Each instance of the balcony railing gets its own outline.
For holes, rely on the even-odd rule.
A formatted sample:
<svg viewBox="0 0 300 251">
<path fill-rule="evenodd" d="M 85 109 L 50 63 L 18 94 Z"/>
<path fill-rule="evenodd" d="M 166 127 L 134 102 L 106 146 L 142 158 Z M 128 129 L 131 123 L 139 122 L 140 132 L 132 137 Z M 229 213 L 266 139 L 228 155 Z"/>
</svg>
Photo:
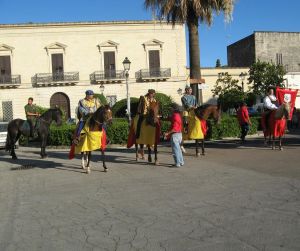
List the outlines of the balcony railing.
<svg viewBox="0 0 300 251">
<path fill-rule="evenodd" d="M 157 68 L 153 69 L 142 69 L 136 72 L 135 75 L 136 79 L 140 81 L 153 80 L 158 80 L 162 79 L 163 80 L 167 79 L 171 77 L 171 69 L 169 68 Z"/>
<path fill-rule="evenodd" d="M 0 75 L 0 85 L 3 87 L 10 87 L 17 86 L 21 84 L 21 76 L 19 75 Z"/>
<path fill-rule="evenodd" d="M 103 82 L 120 82 L 125 79 L 125 75 L 124 71 L 118 70 L 119 71 L 113 70 L 108 70 L 106 71 L 96 71 L 91 74 L 90 75 L 90 79 L 91 83 L 95 84 Z"/>
<path fill-rule="evenodd" d="M 38 86 L 42 86 L 61 85 L 67 85 L 71 84 L 71 85 L 76 83 L 79 82 L 79 72 L 64 72 L 62 73 L 57 73 L 53 74 L 49 73 L 39 73 L 35 74 L 32 78 L 32 84 Z"/>
</svg>

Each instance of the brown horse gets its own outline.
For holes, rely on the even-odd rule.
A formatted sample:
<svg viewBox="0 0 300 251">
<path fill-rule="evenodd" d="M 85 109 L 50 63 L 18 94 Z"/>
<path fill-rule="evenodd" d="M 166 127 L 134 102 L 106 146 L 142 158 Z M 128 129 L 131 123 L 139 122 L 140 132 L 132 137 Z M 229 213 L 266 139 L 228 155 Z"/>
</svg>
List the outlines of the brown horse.
<svg viewBox="0 0 300 251">
<path fill-rule="evenodd" d="M 130 148 L 134 143 L 136 152 L 136 162 L 140 159 L 145 159 L 144 152 L 144 145 L 146 145 L 148 149 L 148 162 L 151 163 L 152 161 L 152 155 L 151 145 L 154 149 L 155 161 L 155 165 L 158 165 L 157 149 L 157 145 L 159 140 L 160 134 L 160 129 L 159 102 L 150 102 L 149 113 L 144 117 L 141 125 L 139 138 L 136 138 L 136 129 L 137 125 L 138 115 L 133 120 L 128 138 L 128 142 L 127 147 Z M 140 149 L 137 147 L 140 146 Z"/>
<path fill-rule="evenodd" d="M 284 135 L 286 126 L 286 121 L 291 119 L 290 118 L 290 112 L 291 106 L 290 108 L 290 103 L 284 103 L 276 110 L 271 112 L 269 116 L 268 121 L 266 121 L 262 123 L 264 135 L 264 144 L 267 145 L 267 137 L 269 137 L 269 143 L 271 140 L 271 135 L 272 137 L 272 148 L 274 151 L 275 147 L 275 140 L 277 136 L 279 140 L 279 150 L 283 150 L 282 143 L 282 136 Z"/>
<path fill-rule="evenodd" d="M 194 109 L 195 116 L 201 120 L 205 120 L 205 122 L 210 118 L 212 118 L 213 119 L 215 123 L 219 123 L 221 119 L 221 106 L 219 105 L 213 105 L 208 104 L 197 107 L 196 109 Z M 205 149 L 204 145 L 205 139 L 205 134 L 203 138 L 203 139 L 195 139 L 196 149 L 196 155 L 197 157 L 200 156 L 199 149 L 199 141 L 201 140 L 201 143 L 202 155 L 205 155 Z M 184 141 L 182 141 L 182 146 L 183 148 Z"/>
</svg>

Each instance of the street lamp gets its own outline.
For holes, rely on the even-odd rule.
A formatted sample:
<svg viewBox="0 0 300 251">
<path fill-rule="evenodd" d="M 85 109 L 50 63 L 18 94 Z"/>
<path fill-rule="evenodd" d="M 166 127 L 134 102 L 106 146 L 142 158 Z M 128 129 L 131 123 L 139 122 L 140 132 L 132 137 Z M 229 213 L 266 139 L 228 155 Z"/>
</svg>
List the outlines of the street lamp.
<svg viewBox="0 0 300 251">
<path fill-rule="evenodd" d="M 105 87 L 102 83 L 99 88 L 100 88 L 101 95 L 102 94 L 103 94 Z"/>
<path fill-rule="evenodd" d="M 131 117 L 130 102 L 130 98 L 128 82 L 129 75 L 130 65 L 131 63 L 127 57 L 126 56 L 123 62 L 124 69 L 125 73 L 126 81 L 127 100 L 127 107 L 128 121 L 131 126 Z"/>
<path fill-rule="evenodd" d="M 241 72 L 239 76 L 242 81 L 241 85 L 242 83 L 242 92 L 244 92 L 244 84 L 243 80 L 244 82 L 246 75 L 247 77 L 247 73 L 245 72 Z"/>
</svg>

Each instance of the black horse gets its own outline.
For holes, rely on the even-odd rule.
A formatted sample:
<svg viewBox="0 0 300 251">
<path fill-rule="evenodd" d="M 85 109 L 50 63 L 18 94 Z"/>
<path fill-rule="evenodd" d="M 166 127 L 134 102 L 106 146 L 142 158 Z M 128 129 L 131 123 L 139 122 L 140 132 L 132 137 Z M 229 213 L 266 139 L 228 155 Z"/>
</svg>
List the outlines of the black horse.
<svg viewBox="0 0 300 251">
<path fill-rule="evenodd" d="M 48 157 L 45 150 L 49 133 L 49 127 L 53 120 L 59 127 L 62 123 L 62 114 L 61 109 L 55 108 L 48 110 L 37 119 L 37 123 L 38 125 L 37 130 L 39 138 L 41 142 L 41 152 L 40 154 L 42 158 Z M 10 155 L 12 156 L 12 159 L 17 159 L 15 152 L 15 144 L 21 135 L 28 136 L 30 135 L 30 130 L 29 126 L 23 126 L 26 120 L 18 119 L 13 119 L 8 125 L 7 132 L 6 147 L 6 151 L 10 151 Z"/>
</svg>

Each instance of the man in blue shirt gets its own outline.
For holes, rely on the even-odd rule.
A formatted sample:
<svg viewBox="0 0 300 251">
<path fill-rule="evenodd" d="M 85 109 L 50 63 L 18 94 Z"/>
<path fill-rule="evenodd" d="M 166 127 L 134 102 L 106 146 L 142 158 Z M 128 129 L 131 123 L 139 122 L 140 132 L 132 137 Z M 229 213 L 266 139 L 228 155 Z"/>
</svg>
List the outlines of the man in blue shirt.
<svg viewBox="0 0 300 251">
<path fill-rule="evenodd" d="M 182 104 L 184 109 L 183 116 L 183 120 L 184 132 L 187 133 L 188 125 L 188 120 L 189 112 L 197 107 L 197 103 L 196 98 L 193 94 L 192 96 L 192 89 L 190 86 L 186 86 L 185 91 L 185 93 L 181 99 Z"/>
</svg>

